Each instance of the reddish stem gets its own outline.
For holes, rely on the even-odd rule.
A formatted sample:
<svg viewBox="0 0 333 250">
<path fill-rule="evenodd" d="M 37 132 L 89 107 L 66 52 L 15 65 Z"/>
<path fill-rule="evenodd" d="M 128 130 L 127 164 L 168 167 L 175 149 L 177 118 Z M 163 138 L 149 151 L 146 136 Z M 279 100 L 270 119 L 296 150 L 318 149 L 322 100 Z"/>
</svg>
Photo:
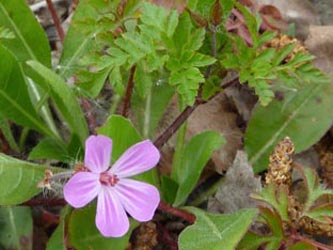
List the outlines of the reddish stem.
<svg viewBox="0 0 333 250">
<path fill-rule="evenodd" d="M 37 197 L 39 198 L 32 198 L 32 199 L 25 202 L 20 205 L 31 206 L 42 206 L 46 205 L 51 207 L 52 206 L 63 206 L 67 204 L 65 200 L 63 199 L 49 199 L 42 197 L 44 198 Z"/>
<path fill-rule="evenodd" d="M 180 127 L 200 104 L 203 104 L 212 99 L 221 92 L 218 92 L 214 95 L 210 97 L 207 101 L 201 99 L 201 87 L 198 92 L 198 95 L 195 102 L 193 106 L 187 106 L 178 116 L 169 127 L 165 129 L 163 133 L 154 141 L 154 145 L 158 148 L 160 149 L 171 137 Z M 221 86 L 222 89 L 229 87 L 238 82 L 238 78 L 235 78 Z"/>
<path fill-rule="evenodd" d="M 157 209 L 167 213 L 171 214 L 177 217 L 179 217 L 187 221 L 192 224 L 195 222 L 196 218 L 194 215 L 184 210 L 179 209 L 172 207 L 166 203 L 162 201 L 161 201 Z"/>
<path fill-rule="evenodd" d="M 131 98 L 134 87 L 134 75 L 136 70 L 136 66 L 135 65 L 131 68 L 130 72 L 130 76 L 129 77 L 127 86 L 126 91 L 124 98 L 124 100 L 122 114 L 124 117 L 128 117 L 128 110 L 129 112 Z"/>
<path fill-rule="evenodd" d="M 89 131 L 94 134 L 95 130 L 95 129 L 97 126 L 97 122 L 95 118 L 92 113 L 92 110 L 91 105 L 87 99 L 83 98 L 81 100 L 81 105 L 85 113 L 86 118 L 88 123 Z"/>
<path fill-rule="evenodd" d="M 60 40 L 63 43 L 65 35 L 63 28 L 62 28 L 60 20 L 57 14 L 54 6 L 52 2 L 52 0 L 46 0 L 48 8 L 50 12 L 55 26 Z"/>
</svg>

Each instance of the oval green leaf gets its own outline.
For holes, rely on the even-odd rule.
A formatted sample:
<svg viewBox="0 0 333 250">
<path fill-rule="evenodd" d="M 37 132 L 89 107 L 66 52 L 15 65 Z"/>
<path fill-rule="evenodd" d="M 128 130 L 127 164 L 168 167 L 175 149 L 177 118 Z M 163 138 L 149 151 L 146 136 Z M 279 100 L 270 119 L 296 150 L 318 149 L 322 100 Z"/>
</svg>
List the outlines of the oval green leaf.
<svg viewBox="0 0 333 250">
<path fill-rule="evenodd" d="M 38 188 L 37 185 L 39 181 L 43 180 L 44 176 L 45 166 L 34 164 L 16 159 L 0 153 L 0 205 L 14 205 L 19 204 L 30 199 L 35 195 L 42 191 L 42 189 Z M 46 167 L 52 170 L 54 172 L 59 172 L 60 168 L 56 168 Z"/>
<path fill-rule="evenodd" d="M 211 214 L 197 208 L 192 207 L 186 209 L 195 214 L 196 218 L 196 222 L 183 230 L 179 237 L 179 250 L 200 250 L 204 249 L 215 250 L 234 250 L 238 243 L 246 232 L 256 214 L 256 209 L 251 209 L 241 210 L 232 214 Z"/>
<path fill-rule="evenodd" d="M 254 110 L 245 135 L 245 147 L 248 154 L 250 163 L 253 165 L 255 172 L 259 172 L 267 168 L 269 155 L 280 140 L 287 136 L 291 138 L 295 145 L 296 152 L 302 151 L 308 148 L 318 141 L 329 128 L 332 124 L 333 118 L 332 108 L 333 104 L 333 88 L 331 84 L 323 83 L 312 83 L 292 96 L 286 96 L 283 101 L 273 100 L 267 107 L 257 106 Z"/>
</svg>

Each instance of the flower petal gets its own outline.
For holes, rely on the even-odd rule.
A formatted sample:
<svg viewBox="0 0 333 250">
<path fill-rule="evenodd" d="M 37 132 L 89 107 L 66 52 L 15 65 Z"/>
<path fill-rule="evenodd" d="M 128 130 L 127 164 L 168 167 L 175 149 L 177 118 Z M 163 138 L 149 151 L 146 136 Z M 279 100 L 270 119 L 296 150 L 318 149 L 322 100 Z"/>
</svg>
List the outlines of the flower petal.
<svg viewBox="0 0 333 250">
<path fill-rule="evenodd" d="M 119 177 L 129 177 L 146 171 L 154 167 L 158 162 L 160 158 L 160 154 L 158 150 L 150 140 L 146 140 L 136 144 L 132 146 L 123 153 L 121 157 L 117 160 L 110 170 L 111 173 L 115 174 Z"/>
<path fill-rule="evenodd" d="M 110 165 L 110 161 L 112 150 L 112 141 L 111 139 L 107 137 L 102 135 L 99 135 L 95 136 L 93 135 L 88 137 L 85 144 L 85 155 L 84 162 L 86 167 L 89 168 L 92 172 L 99 173 L 106 171 Z"/>
<path fill-rule="evenodd" d="M 88 172 L 79 172 L 74 175 L 64 186 L 64 197 L 67 202 L 72 206 L 76 208 L 82 207 L 86 205 L 96 197 L 100 191 L 101 187 L 99 180 L 99 174 Z"/>
<path fill-rule="evenodd" d="M 147 221 L 151 220 L 160 201 L 160 196 L 157 188 L 149 184 L 129 179 L 120 179 L 115 188 L 119 198 L 126 211 L 134 218 L 140 222 Z"/>
<path fill-rule="evenodd" d="M 129 228 L 129 221 L 126 213 L 118 198 L 116 193 L 112 192 L 109 187 L 103 187 L 102 191 L 99 193 L 98 197 L 97 206 L 96 225 L 99 230 L 103 236 L 108 237 L 120 237 L 126 234 Z"/>
</svg>

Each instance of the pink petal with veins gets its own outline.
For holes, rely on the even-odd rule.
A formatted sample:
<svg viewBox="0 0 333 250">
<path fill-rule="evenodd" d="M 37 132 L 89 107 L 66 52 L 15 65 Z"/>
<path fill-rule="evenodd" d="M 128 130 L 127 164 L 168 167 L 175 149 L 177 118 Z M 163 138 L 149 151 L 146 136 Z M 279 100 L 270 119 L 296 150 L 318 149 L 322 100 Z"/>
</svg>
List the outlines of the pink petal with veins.
<svg viewBox="0 0 333 250">
<path fill-rule="evenodd" d="M 99 193 L 98 197 L 97 206 L 96 225 L 99 230 L 103 236 L 108 237 L 120 237 L 126 234 L 129 228 L 129 221 L 126 213 L 121 203 L 116 194 L 112 192 L 111 188 L 103 187 L 102 191 Z"/>
<path fill-rule="evenodd" d="M 154 167 L 158 163 L 160 158 L 160 154 L 158 150 L 150 140 L 145 140 L 134 145 L 125 151 L 122 155 L 115 163 L 109 171 L 114 174 L 121 178 L 122 177 L 129 177 L 146 171 Z"/>
<path fill-rule="evenodd" d="M 134 180 L 128 179 L 120 179 L 115 188 L 118 195 L 120 201 L 126 210 L 132 217 L 141 222 L 147 221 L 151 220 L 160 201 L 160 197 L 159 192 L 156 187 L 146 183 Z"/>
<path fill-rule="evenodd" d="M 67 202 L 72 206 L 76 208 L 80 208 L 86 205 L 90 202 L 97 196 L 101 189 L 101 185 L 99 181 L 99 174 L 88 172 L 79 172 L 74 175 L 64 186 L 64 197 Z"/>
<path fill-rule="evenodd" d="M 105 171 L 109 168 L 112 150 L 112 141 L 111 139 L 107 137 L 102 135 L 99 135 L 95 136 L 93 135 L 88 137 L 86 141 L 85 148 L 85 154 L 84 163 L 87 168 L 93 172 L 98 173 L 104 172 Z"/>
</svg>

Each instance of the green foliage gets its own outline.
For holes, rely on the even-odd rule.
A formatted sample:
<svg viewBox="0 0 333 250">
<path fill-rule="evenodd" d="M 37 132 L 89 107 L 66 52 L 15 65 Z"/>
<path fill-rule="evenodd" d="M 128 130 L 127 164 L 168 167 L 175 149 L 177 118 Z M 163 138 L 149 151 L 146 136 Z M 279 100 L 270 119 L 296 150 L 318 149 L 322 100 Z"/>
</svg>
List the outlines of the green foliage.
<svg viewBox="0 0 333 250">
<path fill-rule="evenodd" d="M 239 241 L 247 230 L 256 214 L 256 210 L 252 209 L 241 210 L 233 214 L 211 214 L 194 207 L 188 207 L 187 210 L 196 215 L 196 222 L 182 231 L 179 237 L 179 250 L 199 250 L 206 249 L 219 250 L 217 249 L 231 250 L 235 249 Z"/>
<path fill-rule="evenodd" d="M 0 207 L 0 222 L 1 220 L 0 229 L 0 249 L 26 250 L 31 250 L 33 241 L 33 224 L 31 210 L 29 207 L 23 207 L 8 206 L 4 207 Z"/>
<path fill-rule="evenodd" d="M 44 177 L 45 166 L 34 164 L 24 161 L 19 160 L 3 154 L 0 154 L 0 205 L 14 205 L 19 204 L 30 199 L 35 195 L 42 191 L 37 185 Z M 47 167 L 51 170 L 56 173 L 62 170 L 59 168 Z"/>
<path fill-rule="evenodd" d="M 43 122 L 38 115 L 35 108 L 31 102 L 25 77 L 21 67 L 14 55 L 0 44 L 0 58 L 1 56 L 0 65 L 1 70 L 0 79 L 0 113 L 4 118 L 9 119 L 19 124 L 33 129 L 51 137 L 57 137 Z"/>
<path fill-rule="evenodd" d="M 8 48 L 16 56 L 20 62 L 24 62 L 27 60 L 38 60 L 46 66 L 51 67 L 51 56 L 49 44 L 45 33 L 37 21 L 33 14 L 24 0 L 13 0 L 9 1 L 0 1 L 0 25 L 2 32 L 5 32 L 10 39 L 1 40 L 1 44 Z"/>
<path fill-rule="evenodd" d="M 240 83 L 248 83 L 249 86 L 254 89 L 256 94 L 259 98 L 260 103 L 266 107 L 274 98 L 274 90 L 291 90 L 295 91 L 301 89 L 314 81 L 319 82 L 327 82 L 327 80 L 319 70 L 312 65 L 313 56 L 299 52 L 292 58 L 288 61 L 284 61 L 293 50 L 296 44 L 290 44 L 280 49 L 262 47 L 263 45 L 275 37 L 276 33 L 269 31 L 259 34 L 258 29 L 259 25 L 256 19 L 245 7 L 238 3 L 234 3 L 241 12 L 245 19 L 245 23 L 251 36 L 251 45 L 247 44 L 243 39 L 235 35 L 229 35 L 229 50 L 221 61 L 221 65 L 226 68 L 239 71 L 239 79 Z"/>
<path fill-rule="evenodd" d="M 15 36 L 13 32 L 7 28 L 3 27 L 0 26 L 0 40 L 3 39 L 11 39 L 15 38 Z"/>
<path fill-rule="evenodd" d="M 333 195 L 333 190 L 329 189 L 325 189 L 319 185 L 319 180 L 317 175 L 312 169 L 297 167 L 304 179 L 305 187 L 302 191 L 297 190 L 297 193 L 302 192 L 306 193 L 298 195 L 290 191 L 288 186 L 284 185 L 277 185 L 273 183 L 268 184 L 260 193 L 252 196 L 260 202 L 259 213 L 260 221 L 265 223 L 271 231 L 263 235 L 257 235 L 252 232 L 248 232 L 242 240 L 238 248 L 240 250 L 246 249 L 253 250 L 257 249 L 261 246 L 265 245 L 265 249 L 271 250 L 280 249 L 282 245 L 288 249 L 316 249 L 316 241 L 307 241 L 306 238 L 297 237 L 296 232 L 301 232 L 304 225 L 301 219 L 310 218 L 314 222 L 307 222 L 312 224 L 316 223 L 320 223 L 329 225 L 329 221 L 333 218 L 332 210 L 333 204 L 329 199 L 320 199 L 324 197 L 328 197 Z M 297 206 L 295 201 L 298 202 Z"/>
<path fill-rule="evenodd" d="M 73 135 L 77 134 L 82 144 L 85 140 L 88 134 L 88 130 L 86 122 L 81 108 L 78 103 L 73 91 L 64 81 L 61 77 L 51 70 L 47 68 L 41 64 L 35 61 L 28 61 L 27 63 L 31 68 L 31 69 L 41 76 L 44 80 L 47 85 L 41 85 L 45 92 L 49 92 L 49 94 L 59 109 L 62 115 L 64 120 L 70 128 Z M 42 84 L 45 82 L 38 82 L 38 84 Z"/>
<path fill-rule="evenodd" d="M 182 205 L 186 200 L 189 195 L 196 185 L 198 181 L 202 171 L 205 166 L 210 158 L 213 152 L 218 149 L 225 144 L 225 140 L 219 133 L 212 131 L 207 131 L 193 137 L 187 145 L 183 148 L 180 161 L 175 165 L 173 165 L 171 176 L 173 180 L 177 182 L 179 186 L 173 205 L 178 206 Z"/>
<path fill-rule="evenodd" d="M 139 223 L 130 220 L 131 224 L 130 228 L 127 234 L 120 238 L 107 238 L 103 237 L 95 226 L 96 206 L 90 205 L 82 209 L 75 210 L 70 214 L 69 223 L 69 241 L 71 245 L 77 249 L 84 250 L 98 250 L 102 249 L 107 250 L 121 250 L 125 249 L 127 245 L 132 231 Z"/>
<path fill-rule="evenodd" d="M 290 93 L 286 95 L 282 101 L 276 100 L 272 101 L 267 107 L 258 106 L 254 109 L 245 134 L 245 147 L 248 154 L 250 163 L 253 165 L 255 172 L 259 172 L 267 168 L 269 155 L 272 151 L 275 145 L 286 136 L 290 136 L 295 145 L 296 152 L 300 152 L 308 148 L 320 139 L 327 130 L 332 125 L 332 115 L 331 108 L 333 104 L 332 94 L 333 89 L 331 84 L 326 83 L 313 83 L 294 93 Z"/>
</svg>

